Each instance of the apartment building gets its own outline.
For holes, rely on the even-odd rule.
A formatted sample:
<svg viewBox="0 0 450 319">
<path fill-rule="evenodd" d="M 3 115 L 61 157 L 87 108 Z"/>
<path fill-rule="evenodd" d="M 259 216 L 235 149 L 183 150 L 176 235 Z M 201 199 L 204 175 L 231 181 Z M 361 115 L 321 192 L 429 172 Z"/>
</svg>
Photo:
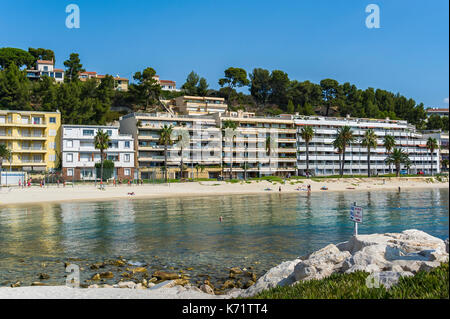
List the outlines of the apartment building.
<svg viewBox="0 0 450 319">
<path fill-rule="evenodd" d="M 345 159 L 344 174 L 367 175 L 367 148 L 361 146 L 360 142 L 365 132 L 369 129 L 373 129 L 378 138 L 376 148 L 371 150 L 370 163 L 372 175 L 389 173 L 389 166 L 384 162 L 388 155 L 382 141 L 387 134 L 394 137 L 396 141 L 396 147 L 401 149 L 408 153 L 411 164 L 409 174 L 415 174 L 421 171 L 431 173 L 431 165 L 433 161 L 433 173 L 440 173 L 439 162 L 439 150 L 436 150 L 432 156 L 426 148 L 426 138 L 417 132 L 414 126 L 400 120 L 390 120 L 351 118 L 346 118 L 311 116 L 296 116 L 294 122 L 297 128 L 298 156 L 298 166 L 299 174 L 303 174 L 306 169 L 306 148 L 305 143 L 300 134 L 301 128 L 305 126 L 312 126 L 315 133 L 313 138 L 309 145 L 310 173 L 317 175 L 339 175 L 339 155 L 333 146 L 333 142 L 337 135 L 338 128 L 345 126 L 350 126 L 356 141 L 346 149 Z"/>
<path fill-rule="evenodd" d="M 95 163 L 99 163 L 101 158 L 100 150 L 96 149 L 94 143 L 95 136 L 100 129 L 108 134 L 110 138 L 109 146 L 105 153 L 105 159 L 114 161 L 114 171 L 111 176 L 117 179 L 135 179 L 135 168 L 134 141 L 132 136 L 128 134 L 122 134 L 117 126 L 74 125 L 63 125 L 61 131 L 62 174 L 64 178 L 78 180 L 94 180 L 96 177 Z"/>
<path fill-rule="evenodd" d="M 436 115 L 443 117 L 441 116 L 449 116 L 449 108 L 429 108 L 427 109 L 426 110 L 427 116 Z"/>
<path fill-rule="evenodd" d="M 175 112 L 185 115 L 199 115 L 218 114 L 222 114 L 226 112 L 228 108 L 224 98 L 212 97 L 186 96 L 181 96 L 172 100 L 172 107 Z"/>
<path fill-rule="evenodd" d="M 64 69 L 59 69 L 54 67 L 54 60 L 37 60 L 35 68 L 26 70 L 26 74 L 28 79 L 33 80 L 39 80 L 43 76 L 48 76 L 54 79 L 58 83 L 64 82 Z"/>
<path fill-rule="evenodd" d="M 14 111 L 16 110 L 0 110 L 0 143 L 5 144 L 12 153 L 11 159 L 3 159 L 3 166 L 9 168 L 14 171 L 31 171 L 35 172 L 42 171 L 53 171 L 58 165 L 58 155 L 60 151 L 59 137 L 61 122 L 61 112 Z"/>
<path fill-rule="evenodd" d="M 241 112 L 227 112 L 221 115 L 220 118 L 223 135 L 222 148 L 222 159 L 225 175 L 230 176 L 241 179 L 247 177 L 260 177 L 266 175 L 272 175 L 283 176 L 296 175 L 297 169 L 297 151 L 296 128 L 294 124 L 292 115 L 287 115 L 276 117 L 258 117 L 251 113 Z M 231 130 L 226 128 L 230 122 L 235 124 L 236 128 Z"/>
<path fill-rule="evenodd" d="M 128 91 L 129 85 L 129 79 L 121 77 L 118 75 L 114 76 L 113 75 L 114 81 L 114 86 L 115 90 L 120 91 Z M 80 81 L 86 81 L 89 79 L 96 79 L 99 84 L 103 78 L 104 79 L 107 75 L 100 75 L 96 73 L 98 72 L 92 71 L 88 71 L 84 72 L 80 72 L 79 77 Z"/>
<path fill-rule="evenodd" d="M 172 139 L 174 143 L 168 147 L 167 161 L 169 178 L 180 178 L 180 167 L 183 160 L 183 178 L 192 178 L 193 176 L 201 178 L 216 178 L 220 175 L 221 153 L 221 133 L 215 118 L 211 116 L 189 116 L 160 113 L 149 114 L 143 113 L 131 113 L 120 118 L 120 128 L 122 132 L 133 135 L 135 140 L 136 158 L 135 164 L 140 173 L 142 179 L 163 178 L 165 157 L 164 145 L 159 143 L 161 132 L 165 124 L 173 127 Z"/>
<path fill-rule="evenodd" d="M 444 132 L 440 130 L 434 130 L 430 131 L 425 131 L 424 134 L 424 139 L 426 140 L 430 137 L 435 138 L 439 146 L 440 162 L 440 167 L 441 171 L 444 170 L 448 171 L 448 166 L 444 165 L 445 161 L 449 162 L 449 132 Z"/>
</svg>

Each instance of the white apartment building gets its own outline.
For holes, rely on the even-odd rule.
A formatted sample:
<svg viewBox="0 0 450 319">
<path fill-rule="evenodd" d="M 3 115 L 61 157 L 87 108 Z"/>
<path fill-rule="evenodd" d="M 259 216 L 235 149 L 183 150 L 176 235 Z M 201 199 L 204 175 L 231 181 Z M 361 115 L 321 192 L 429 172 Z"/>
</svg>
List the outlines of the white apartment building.
<svg viewBox="0 0 450 319">
<path fill-rule="evenodd" d="M 186 96 L 181 96 L 177 98 L 172 101 L 174 111 L 184 115 L 198 115 L 219 114 L 223 114 L 228 110 L 228 106 L 225 102 L 225 98 L 212 97 Z"/>
<path fill-rule="evenodd" d="M 37 60 L 35 68 L 26 70 L 27 74 L 27 77 L 31 80 L 37 80 L 41 78 L 43 76 L 48 76 L 54 79 L 57 83 L 61 83 L 64 82 L 64 71 L 63 69 L 59 69 L 54 67 L 54 61 L 52 60 Z"/>
<path fill-rule="evenodd" d="M 164 146 L 159 143 L 161 132 L 164 125 L 173 127 L 172 141 L 177 141 L 168 147 L 167 161 L 169 178 L 180 178 L 181 161 L 183 160 L 183 178 L 201 177 L 212 178 L 218 177 L 220 173 L 221 153 L 221 133 L 215 118 L 210 116 L 191 116 L 175 115 L 167 113 L 156 113 L 152 114 L 140 113 L 131 113 L 120 118 L 120 128 L 122 132 L 134 135 L 137 154 L 136 165 L 143 179 L 162 177 L 165 158 Z"/>
<path fill-rule="evenodd" d="M 440 148 L 439 150 L 440 158 L 440 166 L 441 170 L 447 170 L 448 172 L 448 166 L 446 167 L 443 165 L 445 160 L 449 162 L 449 132 L 444 132 L 440 130 L 437 130 L 433 131 L 425 131 L 424 134 L 424 139 L 426 140 L 430 137 L 435 138 Z"/>
<path fill-rule="evenodd" d="M 372 175 L 389 173 L 389 166 L 384 162 L 388 155 L 382 141 L 387 134 L 394 137 L 396 141 L 396 148 L 400 148 L 408 154 L 411 162 L 409 173 L 414 174 L 421 172 L 431 174 L 431 164 L 433 160 L 433 173 L 439 173 L 439 150 L 435 151 L 432 156 L 426 147 L 426 138 L 417 132 L 414 126 L 402 120 L 391 120 L 351 118 L 338 118 L 315 116 L 296 116 L 294 121 L 297 128 L 298 156 L 298 166 L 299 174 L 303 174 L 306 169 L 306 145 L 300 135 L 301 127 L 306 126 L 312 126 L 315 133 L 313 138 L 309 145 L 309 167 L 312 174 L 317 175 L 339 175 L 339 155 L 332 145 L 337 135 L 338 128 L 345 126 L 350 126 L 356 139 L 346 150 L 345 158 L 344 175 L 366 175 L 368 167 L 367 162 L 367 148 L 361 146 L 360 142 L 365 132 L 369 129 L 373 129 L 378 138 L 377 148 L 371 150 L 371 167 Z"/>
<path fill-rule="evenodd" d="M 294 124 L 292 115 L 288 115 L 276 117 L 256 117 L 254 113 L 242 112 L 227 112 L 220 116 L 220 120 L 222 129 L 222 159 L 225 175 L 235 178 L 241 179 L 247 177 L 260 177 L 266 175 L 274 175 L 281 176 L 296 175 L 297 169 L 297 151 L 296 128 Z M 225 129 L 226 122 L 234 122 L 237 129 Z"/>
<path fill-rule="evenodd" d="M 99 130 L 105 131 L 110 137 L 109 148 L 105 151 L 106 159 L 114 161 L 114 170 L 113 177 L 120 179 L 128 179 L 135 178 L 134 173 L 134 164 L 135 160 L 134 149 L 134 140 L 132 136 L 128 134 L 121 134 L 118 127 L 112 126 L 74 125 L 63 125 L 61 135 L 62 173 L 65 178 L 77 180 L 94 180 L 96 176 L 95 163 L 100 163 L 100 151 L 94 147 L 94 140 L 95 136 Z"/>
</svg>

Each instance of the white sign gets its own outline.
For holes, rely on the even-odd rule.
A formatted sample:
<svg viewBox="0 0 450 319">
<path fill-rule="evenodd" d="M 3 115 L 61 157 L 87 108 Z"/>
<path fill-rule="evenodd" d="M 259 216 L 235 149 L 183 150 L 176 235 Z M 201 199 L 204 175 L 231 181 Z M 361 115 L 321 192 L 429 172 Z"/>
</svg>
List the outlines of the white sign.
<svg viewBox="0 0 450 319">
<path fill-rule="evenodd" d="M 351 220 L 358 223 L 362 223 L 363 219 L 363 209 L 362 207 L 354 206 L 352 204 L 350 211 L 350 220 Z"/>
</svg>

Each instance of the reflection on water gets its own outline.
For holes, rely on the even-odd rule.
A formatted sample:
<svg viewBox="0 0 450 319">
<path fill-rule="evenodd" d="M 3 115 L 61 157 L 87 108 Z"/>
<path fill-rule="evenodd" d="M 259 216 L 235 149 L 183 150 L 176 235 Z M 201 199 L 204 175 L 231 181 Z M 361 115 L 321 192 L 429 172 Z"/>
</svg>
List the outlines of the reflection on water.
<svg viewBox="0 0 450 319">
<path fill-rule="evenodd" d="M 241 195 L 206 197 L 108 201 L 41 204 L 0 208 L 0 284 L 17 279 L 35 281 L 35 273 L 43 271 L 57 275 L 52 276 L 53 283 L 63 284 L 64 271 L 60 263 L 68 258 L 82 258 L 85 264 L 119 256 L 129 259 L 145 261 L 156 268 L 179 267 L 194 267 L 198 273 L 226 273 L 226 269 L 234 266 L 247 267 L 258 262 L 255 267 L 260 274 L 283 260 L 289 260 L 322 247 L 331 242 L 335 243 L 346 240 L 352 235 L 353 226 L 348 217 L 350 204 L 354 202 L 364 207 L 364 222 L 359 228 L 359 233 L 392 232 L 413 228 L 422 230 L 443 239 L 448 238 L 448 222 L 449 194 L 448 189 L 428 189 L 397 192 L 391 191 L 357 192 L 346 193 L 342 192 L 285 194 Z M 219 216 L 223 216 L 223 221 L 219 222 Z M 46 262 L 44 270 L 41 262 Z"/>
</svg>

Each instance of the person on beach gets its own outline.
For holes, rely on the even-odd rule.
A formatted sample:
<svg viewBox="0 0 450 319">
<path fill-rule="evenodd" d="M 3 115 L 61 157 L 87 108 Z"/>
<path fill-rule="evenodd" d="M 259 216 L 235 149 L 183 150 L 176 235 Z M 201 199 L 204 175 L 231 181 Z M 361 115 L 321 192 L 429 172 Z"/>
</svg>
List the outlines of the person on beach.
<svg viewBox="0 0 450 319">
<path fill-rule="evenodd" d="M 219 218 L 220 223 L 221 222 L 223 221 L 223 217 L 221 215 Z"/>
<path fill-rule="evenodd" d="M 64 179 L 63 181 L 63 187 L 67 186 L 66 185 L 66 181 Z"/>
<path fill-rule="evenodd" d="M 57 186 L 59 189 L 60 182 L 58 178 L 57 181 Z"/>
<path fill-rule="evenodd" d="M 307 188 L 308 192 L 312 191 L 311 190 L 311 185 L 309 184 L 308 183 Z"/>
<path fill-rule="evenodd" d="M 21 181 L 20 178 L 18 183 L 19 189 L 21 186 Z"/>
<path fill-rule="evenodd" d="M 279 192 L 281 192 L 281 185 L 279 188 Z"/>
</svg>

